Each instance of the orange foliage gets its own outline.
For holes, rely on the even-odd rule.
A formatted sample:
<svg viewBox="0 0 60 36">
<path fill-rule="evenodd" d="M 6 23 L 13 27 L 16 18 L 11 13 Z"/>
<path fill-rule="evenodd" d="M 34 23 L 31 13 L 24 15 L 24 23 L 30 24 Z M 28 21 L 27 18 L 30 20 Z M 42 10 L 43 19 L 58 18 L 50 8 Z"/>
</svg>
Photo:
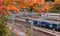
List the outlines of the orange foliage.
<svg viewBox="0 0 60 36">
<path fill-rule="evenodd" d="M 49 10 L 51 8 L 47 5 L 43 6 L 44 9 Z"/>
<path fill-rule="evenodd" d="M 46 13 L 48 11 L 43 8 L 41 8 L 38 13 Z"/>
<path fill-rule="evenodd" d="M 20 8 L 25 8 L 25 6 L 23 5 L 21 5 Z"/>
<path fill-rule="evenodd" d="M 24 3 L 24 1 L 21 1 L 20 4 L 23 5 Z"/>
<path fill-rule="evenodd" d="M 39 7 L 35 6 L 32 8 L 36 11 L 40 10 L 39 9 Z"/>
<path fill-rule="evenodd" d="M 8 1 L 11 5 L 12 1 L 13 0 L 7 0 L 7 3 Z"/>
<path fill-rule="evenodd" d="M 13 6 L 7 6 L 8 11 L 9 10 L 13 10 L 17 12 L 15 13 L 19 12 L 19 9 L 17 7 Z"/>
<path fill-rule="evenodd" d="M 20 6 L 20 8 L 29 8 L 29 6 L 25 6 L 24 5 Z"/>
<path fill-rule="evenodd" d="M 13 6 L 7 5 L 7 7 L 5 3 L 6 2 L 7 2 L 11 4 L 12 4 L 12 0 L 5 0 L 6 1 L 4 3 L 4 0 L 1 0 L 0 1 L 0 6 L 1 4 L 0 9 L 0 14 L 1 16 L 4 11 L 6 16 L 11 12 L 8 11 L 12 10 L 17 11 L 14 13 L 19 13 L 19 10 L 16 6 L 12 5 Z"/>
<path fill-rule="evenodd" d="M 0 0 L 0 3 L 4 1 L 5 0 Z"/>
<path fill-rule="evenodd" d="M 40 4 L 44 4 L 44 1 L 46 0 L 34 0 L 34 3 Z"/>
<path fill-rule="evenodd" d="M 33 6 L 34 3 L 32 2 L 28 2 L 28 6 Z"/>
</svg>

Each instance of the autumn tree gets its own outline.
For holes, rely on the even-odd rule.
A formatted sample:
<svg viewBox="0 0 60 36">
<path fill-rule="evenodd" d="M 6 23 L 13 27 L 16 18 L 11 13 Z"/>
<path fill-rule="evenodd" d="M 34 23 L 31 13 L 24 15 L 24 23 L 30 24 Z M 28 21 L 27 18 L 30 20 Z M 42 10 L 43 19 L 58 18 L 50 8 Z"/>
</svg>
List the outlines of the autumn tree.
<svg viewBox="0 0 60 36">
<path fill-rule="evenodd" d="M 7 27 L 7 22 L 9 18 L 8 17 L 8 16 L 10 12 L 10 10 L 13 10 L 19 12 L 19 10 L 17 9 L 18 8 L 13 5 L 12 4 L 12 0 L 0 0 L 0 8 L 1 6 L 0 11 L 0 36 L 11 36 L 11 35 L 8 25 Z"/>
<path fill-rule="evenodd" d="M 57 3 L 53 4 L 51 10 L 50 8 L 50 12 L 53 12 L 60 13 L 60 3 Z"/>
<path fill-rule="evenodd" d="M 0 14 L 0 36 L 11 36 L 11 34 L 6 22 L 7 22 L 8 18 L 7 17 L 7 13 L 8 15 L 7 9 L 6 9 L 4 0 L 0 0 L 0 8 L 1 6 L 0 11 L 1 9 Z"/>
</svg>

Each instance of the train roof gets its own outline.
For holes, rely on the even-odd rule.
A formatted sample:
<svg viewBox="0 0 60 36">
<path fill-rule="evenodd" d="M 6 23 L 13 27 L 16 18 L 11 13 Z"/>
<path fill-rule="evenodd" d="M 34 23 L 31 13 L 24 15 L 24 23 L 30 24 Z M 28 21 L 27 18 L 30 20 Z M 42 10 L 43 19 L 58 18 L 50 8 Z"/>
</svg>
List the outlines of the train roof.
<svg viewBox="0 0 60 36">
<path fill-rule="evenodd" d="M 60 24 L 60 22 L 56 21 L 47 20 L 43 19 L 34 19 L 32 20 L 42 21 L 52 23 Z"/>
</svg>

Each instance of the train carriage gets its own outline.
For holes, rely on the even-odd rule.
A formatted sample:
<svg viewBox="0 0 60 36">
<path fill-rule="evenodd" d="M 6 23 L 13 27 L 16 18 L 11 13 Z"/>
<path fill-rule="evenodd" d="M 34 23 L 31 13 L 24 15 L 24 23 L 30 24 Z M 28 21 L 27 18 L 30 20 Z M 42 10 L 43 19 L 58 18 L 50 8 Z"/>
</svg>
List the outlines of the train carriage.
<svg viewBox="0 0 60 36">
<path fill-rule="evenodd" d="M 60 23 L 55 21 L 45 20 L 38 20 L 40 21 L 36 20 L 33 20 L 33 24 L 36 26 L 49 29 L 57 31 L 60 31 Z"/>
</svg>

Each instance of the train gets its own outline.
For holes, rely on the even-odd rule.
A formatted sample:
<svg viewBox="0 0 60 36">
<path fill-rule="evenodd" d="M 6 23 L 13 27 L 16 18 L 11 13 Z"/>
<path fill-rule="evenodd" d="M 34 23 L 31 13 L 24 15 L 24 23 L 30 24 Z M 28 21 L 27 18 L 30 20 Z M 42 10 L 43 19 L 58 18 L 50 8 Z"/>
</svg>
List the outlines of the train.
<svg viewBox="0 0 60 36">
<path fill-rule="evenodd" d="M 60 14 L 57 14 L 53 13 L 55 14 L 51 13 L 43 13 L 45 14 L 41 14 L 41 16 L 38 16 L 43 18 L 39 19 L 33 19 L 33 24 L 36 26 L 48 29 L 53 30 L 60 32 L 60 21 L 58 19 L 60 18 Z M 29 17 L 28 19 L 26 19 L 28 22 Z M 31 14 L 27 14 L 25 15 L 29 15 Z M 46 19 L 41 19 L 44 18 Z M 56 19 L 56 17 L 57 17 L 57 18 Z M 49 19 L 50 19 L 50 20 L 49 21 Z M 56 20 L 58 21 L 55 21 Z"/>
<path fill-rule="evenodd" d="M 33 25 L 35 26 L 44 28 L 56 31 L 60 32 L 60 22 L 52 21 L 48 20 L 44 20 L 40 19 L 42 20 L 33 20 Z"/>
</svg>

